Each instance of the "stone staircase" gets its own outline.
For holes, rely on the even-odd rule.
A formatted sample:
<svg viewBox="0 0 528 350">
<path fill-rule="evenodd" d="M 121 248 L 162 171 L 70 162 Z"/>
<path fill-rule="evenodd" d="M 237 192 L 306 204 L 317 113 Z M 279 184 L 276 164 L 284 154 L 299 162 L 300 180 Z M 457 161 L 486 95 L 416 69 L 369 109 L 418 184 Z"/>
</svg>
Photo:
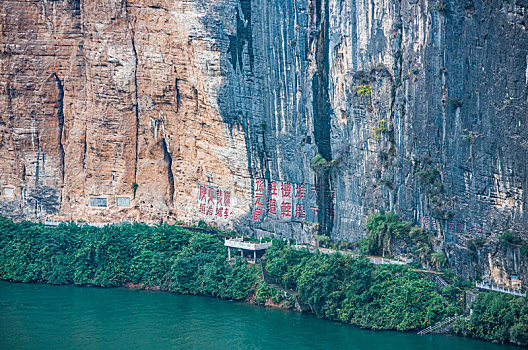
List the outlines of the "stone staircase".
<svg viewBox="0 0 528 350">
<path fill-rule="evenodd" d="M 432 279 L 437 285 L 441 290 L 449 285 L 444 279 L 437 275 L 432 275 Z"/>
<path fill-rule="evenodd" d="M 266 269 L 266 260 L 265 258 L 261 258 L 260 262 L 260 266 L 263 279 L 268 285 L 272 286 L 277 289 L 282 291 L 282 292 L 297 296 L 295 295 L 299 294 L 294 291 L 285 289 L 284 287 L 278 284 L 274 283 L 274 282 L 270 277 Z"/>
<path fill-rule="evenodd" d="M 266 258 L 261 258 L 260 262 L 260 266 L 262 274 L 264 281 L 269 285 L 274 287 L 279 290 L 283 292 L 285 296 L 289 295 L 293 297 L 295 301 L 295 305 L 294 306 L 295 310 L 302 312 L 313 312 L 313 309 L 307 304 L 303 303 L 299 297 L 299 293 L 292 290 L 287 290 L 282 286 L 273 282 L 268 273 L 266 269 Z"/>
<path fill-rule="evenodd" d="M 439 322 L 434 325 L 422 330 L 417 334 L 419 335 L 423 335 L 436 332 L 454 323 L 456 319 L 463 316 L 459 315 L 454 315 L 444 320 Z"/>
</svg>

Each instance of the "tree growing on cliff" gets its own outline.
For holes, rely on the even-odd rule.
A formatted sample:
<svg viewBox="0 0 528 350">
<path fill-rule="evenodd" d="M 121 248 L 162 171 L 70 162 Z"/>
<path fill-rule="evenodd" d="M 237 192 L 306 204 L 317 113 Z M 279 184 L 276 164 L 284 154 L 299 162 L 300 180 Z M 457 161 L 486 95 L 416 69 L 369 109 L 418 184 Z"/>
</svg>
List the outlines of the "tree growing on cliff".
<svg viewBox="0 0 528 350">
<path fill-rule="evenodd" d="M 138 184 L 134 182 L 135 183 L 132 183 L 131 187 L 133 190 L 134 197 L 133 197 L 135 200 L 136 196 L 136 192 L 139 185 Z"/>
</svg>

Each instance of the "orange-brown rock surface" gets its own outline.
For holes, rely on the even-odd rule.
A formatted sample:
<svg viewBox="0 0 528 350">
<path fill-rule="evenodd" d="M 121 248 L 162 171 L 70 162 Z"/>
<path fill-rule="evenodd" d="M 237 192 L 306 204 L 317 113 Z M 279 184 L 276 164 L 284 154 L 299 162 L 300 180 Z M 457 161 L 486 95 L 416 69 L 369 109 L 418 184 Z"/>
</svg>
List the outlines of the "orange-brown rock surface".
<svg viewBox="0 0 528 350">
<path fill-rule="evenodd" d="M 200 220 L 258 235 L 278 235 L 309 242 L 314 233 L 327 234 L 335 241 L 362 238 L 367 216 L 380 211 L 391 211 L 436 233 L 436 249 L 444 251 L 451 266 L 464 276 L 488 276 L 505 281 L 518 275 L 528 284 L 528 261 L 520 244 L 498 245 L 498 234 L 509 228 L 526 242 L 528 225 L 528 56 L 527 7 L 523 1 L 469 0 L 1 0 L 0 13 L 0 215 L 31 220 L 84 220 L 95 223 L 133 220 L 151 223 Z"/>
<path fill-rule="evenodd" d="M 217 50 L 205 33 L 194 5 L 188 2 L 154 1 L 148 6 L 142 1 L 3 1 L 0 7 L 1 44 L 0 61 L 0 103 L 1 127 L 0 182 L 5 186 L 14 186 L 15 199 L 3 201 L 2 213 L 21 218 L 68 220 L 82 219 L 92 222 L 116 222 L 127 219 L 151 222 L 196 218 L 198 184 L 210 184 L 229 189 L 239 201 L 234 216 L 239 215 L 250 193 L 248 173 L 243 133 L 222 123 L 213 95 L 221 81 Z M 108 208 L 102 209 L 90 207 L 90 197 L 107 197 Z M 115 199 L 119 195 L 131 196 L 131 208 L 116 208 Z M 137 186 L 134 200 L 134 182 Z"/>
</svg>

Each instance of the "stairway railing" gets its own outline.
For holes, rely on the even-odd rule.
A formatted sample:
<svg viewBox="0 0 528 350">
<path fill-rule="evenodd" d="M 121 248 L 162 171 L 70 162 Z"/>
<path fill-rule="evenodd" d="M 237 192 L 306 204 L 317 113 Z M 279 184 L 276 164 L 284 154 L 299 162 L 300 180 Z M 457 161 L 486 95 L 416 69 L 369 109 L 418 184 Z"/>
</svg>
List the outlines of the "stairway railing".
<svg viewBox="0 0 528 350">
<path fill-rule="evenodd" d="M 438 322 L 434 325 L 428 327 L 418 332 L 418 335 L 422 335 L 430 333 L 442 328 L 450 323 L 454 322 L 457 318 L 461 317 L 461 315 L 454 315 L 442 321 Z"/>
<path fill-rule="evenodd" d="M 496 285 L 484 283 L 480 283 L 476 282 L 476 287 L 482 289 L 494 291 L 502 293 L 510 294 L 512 295 L 526 297 L 526 292 L 524 293 L 518 291 L 500 287 Z"/>
</svg>

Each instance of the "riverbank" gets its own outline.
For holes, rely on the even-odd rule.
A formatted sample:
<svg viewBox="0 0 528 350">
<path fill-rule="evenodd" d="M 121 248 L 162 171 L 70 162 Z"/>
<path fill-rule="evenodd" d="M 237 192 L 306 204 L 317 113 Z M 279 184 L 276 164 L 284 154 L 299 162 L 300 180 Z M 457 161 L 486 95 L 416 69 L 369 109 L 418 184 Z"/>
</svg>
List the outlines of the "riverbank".
<svg viewBox="0 0 528 350">
<path fill-rule="evenodd" d="M 151 227 L 142 224 L 111 226 L 101 228 L 66 224 L 51 228 L 27 222 L 17 223 L 0 219 L 0 279 L 23 282 L 44 282 L 54 284 L 94 285 L 103 287 L 132 286 L 154 287 L 183 294 L 199 294 L 240 301 L 249 300 L 289 308 L 295 308 L 293 294 L 318 317 L 338 321 L 372 329 L 391 329 L 406 331 L 422 329 L 455 314 L 462 313 L 465 283 L 458 281 L 443 289 L 406 266 L 381 265 L 376 267 L 366 259 L 336 254 L 311 253 L 307 250 L 295 250 L 276 240 L 267 253 L 266 271 L 275 284 L 292 293 L 285 293 L 280 289 L 264 282 L 259 267 L 240 260 L 230 263 L 226 262 L 227 252 L 221 239 L 213 235 L 197 232 L 191 232 L 180 227 L 166 225 Z M 496 342 L 514 341 L 522 344 L 525 328 L 528 324 L 528 305 L 523 298 L 512 299 L 493 293 L 482 293 L 503 302 L 495 303 L 493 311 L 488 310 L 491 301 L 479 296 L 474 307 L 479 316 L 459 325 L 458 332 Z M 515 310 L 508 307 L 515 300 Z M 501 330 L 496 332 L 497 324 Z"/>
</svg>

